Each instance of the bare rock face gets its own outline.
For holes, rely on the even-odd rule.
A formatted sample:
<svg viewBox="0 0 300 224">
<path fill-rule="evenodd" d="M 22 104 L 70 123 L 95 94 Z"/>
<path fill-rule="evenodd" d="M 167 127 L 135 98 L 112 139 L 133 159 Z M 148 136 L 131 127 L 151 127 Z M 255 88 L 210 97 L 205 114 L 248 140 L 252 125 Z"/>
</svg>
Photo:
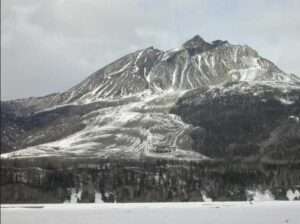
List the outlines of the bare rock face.
<svg viewBox="0 0 300 224">
<path fill-rule="evenodd" d="M 257 158 L 266 159 L 272 161 L 299 161 L 300 125 L 298 118 L 300 111 L 300 90 L 289 91 L 288 95 L 273 87 L 259 86 L 251 87 L 246 83 L 242 85 L 233 83 L 227 85 L 226 89 L 217 87 L 205 92 L 197 91 L 187 94 L 181 98 L 171 112 L 180 116 L 184 122 L 191 124 L 195 127 L 191 134 L 193 141 L 193 149 L 211 158 L 225 158 L 229 159 L 238 158 Z"/>
<path fill-rule="evenodd" d="M 191 53 L 198 54 L 205 51 L 209 50 L 215 46 L 207 42 L 201 37 L 199 35 L 195 35 L 194 37 L 183 44 L 183 48 L 190 50 Z"/>
<path fill-rule="evenodd" d="M 88 164 L 91 159 L 110 161 L 140 162 L 146 164 L 156 161 L 166 161 L 179 164 L 183 162 L 201 164 L 207 162 L 217 163 L 222 162 L 255 164 L 256 170 L 262 164 L 277 166 L 298 166 L 300 161 L 300 79 L 298 75 L 285 73 L 270 61 L 260 56 L 257 51 L 248 46 L 231 44 L 227 41 L 217 40 L 210 43 L 197 35 L 178 48 L 166 51 L 159 50 L 151 47 L 131 53 L 98 70 L 80 83 L 65 92 L 52 94 L 48 96 L 1 102 L 1 160 L 17 169 L 23 162 L 28 165 L 23 167 L 42 167 L 42 163 L 52 164 L 58 160 L 60 165 L 52 166 L 52 170 L 63 169 L 66 164 L 71 164 L 72 169 L 79 164 Z M 84 200 L 92 200 L 94 194 L 90 191 L 96 191 L 95 177 L 89 174 L 88 187 L 85 187 Z M 37 196 L 48 190 L 42 189 L 29 190 L 25 182 L 10 181 L 16 191 L 34 191 Z M 163 197 L 154 189 L 152 195 L 120 200 L 147 200 L 151 198 L 169 198 L 167 189 Z M 141 183 L 135 183 L 124 191 L 121 195 L 142 194 L 139 189 Z M 197 199 L 200 195 L 183 187 L 176 199 L 181 199 L 192 193 Z M 50 201 L 57 200 L 57 192 L 53 192 L 44 198 Z M 59 199 L 69 191 L 66 186 L 60 186 Z M 103 196 L 111 199 L 117 195 L 110 193 Z M 222 169 L 226 175 L 232 173 L 226 167 Z M 180 166 L 180 172 L 193 172 L 184 170 L 185 165 Z M 219 180 L 214 179 L 211 184 L 216 184 Z M 260 180 L 252 184 L 260 186 Z M 246 187 L 239 185 L 241 192 Z M 7 170 L 13 176 L 15 171 Z M 223 190 L 217 198 L 223 197 Z M 32 181 L 30 174 L 27 181 Z M 149 170 L 156 166 L 152 164 Z M 167 169 L 166 173 L 172 172 Z"/>
</svg>

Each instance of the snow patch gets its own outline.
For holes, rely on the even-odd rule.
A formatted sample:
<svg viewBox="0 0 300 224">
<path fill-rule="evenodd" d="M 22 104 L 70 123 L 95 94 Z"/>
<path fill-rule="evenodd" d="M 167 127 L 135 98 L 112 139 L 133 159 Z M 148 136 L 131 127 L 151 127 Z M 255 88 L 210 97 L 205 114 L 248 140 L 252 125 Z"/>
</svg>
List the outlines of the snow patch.
<svg viewBox="0 0 300 224">
<path fill-rule="evenodd" d="M 201 192 L 202 198 L 204 202 L 212 202 L 213 200 L 207 196 L 205 192 Z"/>
<path fill-rule="evenodd" d="M 71 190 L 70 200 L 65 201 L 64 203 L 69 203 L 73 204 L 77 203 L 81 200 L 81 196 L 82 192 L 80 189 L 80 191 L 76 191 L 75 187 L 74 189 L 73 187 Z"/>
<path fill-rule="evenodd" d="M 96 191 L 95 194 L 95 203 L 104 203 L 104 200 L 103 202 L 101 193 Z"/>
<path fill-rule="evenodd" d="M 300 118 L 298 116 L 292 115 L 288 117 L 290 118 L 289 119 L 296 121 L 298 124 L 300 120 Z"/>
<path fill-rule="evenodd" d="M 281 103 L 286 105 L 290 105 L 294 103 L 294 101 L 288 99 L 282 98 L 278 98 L 278 99 Z"/>
<path fill-rule="evenodd" d="M 275 199 L 273 195 L 270 190 L 263 190 L 265 191 L 257 190 L 249 190 L 247 191 L 248 199 L 248 200 L 259 201 L 274 201 Z"/>
<path fill-rule="evenodd" d="M 296 200 L 300 200 L 300 192 L 298 190 L 292 191 L 294 190 L 289 189 L 286 194 L 286 195 L 288 199 L 289 200 L 291 201 Z"/>
</svg>

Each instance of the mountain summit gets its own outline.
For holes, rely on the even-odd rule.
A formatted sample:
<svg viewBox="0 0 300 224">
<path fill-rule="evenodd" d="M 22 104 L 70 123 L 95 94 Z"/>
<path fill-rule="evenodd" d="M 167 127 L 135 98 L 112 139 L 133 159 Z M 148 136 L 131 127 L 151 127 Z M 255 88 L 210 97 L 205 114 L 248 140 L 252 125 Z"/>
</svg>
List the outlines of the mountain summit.
<svg viewBox="0 0 300 224">
<path fill-rule="evenodd" d="M 194 37 L 184 43 L 183 46 L 185 48 L 207 48 L 211 46 L 210 44 L 205 41 L 202 37 L 199 36 L 201 35 L 195 35 Z"/>
<path fill-rule="evenodd" d="M 228 41 L 216 40 L 211 43 L 206 42 L 200 35 L 195 35 L 194 37 L 187 41 L 182 45 L 182 47 L 188 50 L 189 50 L 190 54 L 194 54 L 198 53 L 198 54 L 202 52 L 207 51 L 225 44 L 229 44 Z"/>
</svg>

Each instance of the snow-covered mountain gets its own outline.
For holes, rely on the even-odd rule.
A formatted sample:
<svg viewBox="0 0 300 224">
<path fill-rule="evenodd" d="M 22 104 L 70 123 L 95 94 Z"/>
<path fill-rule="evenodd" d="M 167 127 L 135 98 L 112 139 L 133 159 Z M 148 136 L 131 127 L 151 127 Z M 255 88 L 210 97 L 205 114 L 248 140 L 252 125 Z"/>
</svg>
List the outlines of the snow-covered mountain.
<svg viewBox="0 0 300 224">
<path fill-rule="evenodd" d="M 75 201 L 80 202 L 94 202 L 100 198 L 105 202 L 185 201 L 218 200 L 252 200 L 251 192 L 260 192 L 276 199 L 284 200 L 291 197 L 299 198 L 300 181 L 300 80 L 299 76 L 285 73 L 270 61 L 262 57 L 253 49 L 247 46 L 235 45 L 219 40 L 208 43 L 199 36 L 195 36 L 178 48 L 166 52 L 151 47 L 131 53 L 100 69 L 72 88 L 64 92 L 41 97 L 1 102 L 1 196 L 1 203 L 41 203 Z"/>
<path fill-rule="evenodd" d="M 211 160 L 225 158 L 280 160 L 300 159 L 299 149 L 300 139 L 300 77 L 285 73 L 270 61 L 262 57 L 253 49 L 248 46 L 231 44 L 226 41 L 217 40 L 209 43 L 197 35 L 178 48 L 164 51 L 151 47 L 131 53 L 98 70 L 82 82 L 67 91 L 43 97 L 1 102 L 2 135 L 1 146 L 2 158 L 27 158 L 46 157 L 79 158 L 85 157 L 98 158 L 122 158 L 129 159 L 162 158 L 178 160 Z"/>
</svg>

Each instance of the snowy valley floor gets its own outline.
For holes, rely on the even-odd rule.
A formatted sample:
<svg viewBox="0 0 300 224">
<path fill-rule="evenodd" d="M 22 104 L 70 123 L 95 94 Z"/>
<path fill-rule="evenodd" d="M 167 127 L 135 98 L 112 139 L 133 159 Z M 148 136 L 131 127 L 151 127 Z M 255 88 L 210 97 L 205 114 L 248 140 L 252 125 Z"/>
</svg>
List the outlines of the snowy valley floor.
<svg viewBox="0 0 300 224">
<path fill-rule="evenodd" d="M 28 224 L 91 224 L 95 223 L 100 224 L 132 224 L 136 223 L 151 224 L 163 224 L 168 223 L 175 224 L 179 223 L 194 224 L 233 224 L 237 223 L 250 224 L 278 224 L 283 223 L 296 224 L 300 223 L 300 201 L 272 201 L 268 202 L 201 202 L 179 203 L 142 203 L 120 204 L 51 204 L 1 205 L 1 224 L 18 224 L 16 223 Z"/>
</svg>

